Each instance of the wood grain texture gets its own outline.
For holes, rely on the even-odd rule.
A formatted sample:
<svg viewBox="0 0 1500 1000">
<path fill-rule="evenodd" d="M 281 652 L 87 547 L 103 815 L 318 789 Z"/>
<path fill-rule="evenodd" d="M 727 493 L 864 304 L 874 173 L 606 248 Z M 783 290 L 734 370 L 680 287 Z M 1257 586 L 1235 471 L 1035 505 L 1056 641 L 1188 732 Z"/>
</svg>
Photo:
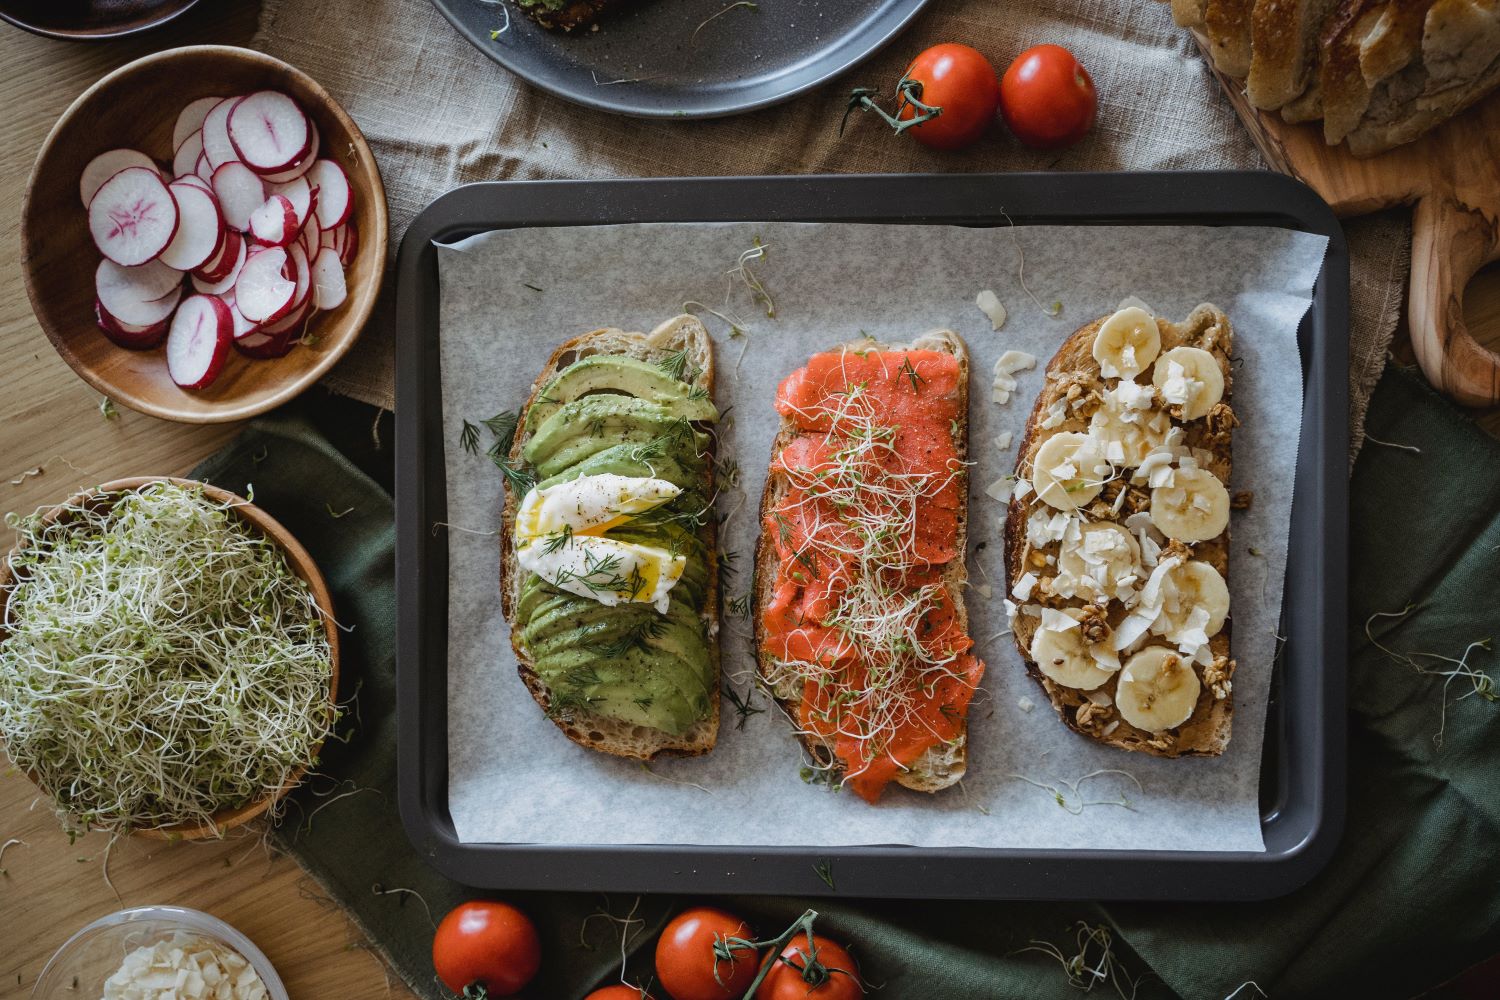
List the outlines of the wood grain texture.
<svg viewBox="0 0 1500 1000">
<path fill-rule="evenodd" d="M 41 326 L 64 359 L 96 389 L 137 410 L 168 419 L 190 422 L 214 422 L 247 418 L 282 404 L 315 383 L 355 342 L 376 301 L 384 274 L 387 234 L 386 202 L 378 168 L 357 126 L 314 80 L 279 60 L 247 49 L 224 46 L 193 46 L 144 56 L 89 87 L 62 115 L 41 146 L 22 211 L 21 252 L 27 290 Z M 88 232 L 87 215 L 78 199 L 78 178 L 84 166 L 98 154 L 114 148 L 135 148 L 161 162 L 170 162 L 172 129 L 181 107 L 199 97 L 241 95 L 266 88 L 290 94 L 316 123 L 322 139 L 319 157 L 336 160 L 348 175 L 354 196 L 352 217 L 359 231 L 357 251 L 345 273 L 350 295 L 338 309 L 314 315 L 307 329 L 311 344 L 299 346 L 281 359 L 256 361 L 233 352 L 220 376 L 206 390 L 186 391 L 172 383 L 165 361 L 165 345 L 149 351 L 130 351 L 114 345 L 98 330 L 94 317 L 94 269 L 101 258 Z"/>
<path fill-rule="evenodd" d="M 100 394 L 75 376 L 49 344 L 32 314 L 19 265 L 19 218 L 25 183 L 40 144 L 68 103 L 104 74 L 150 51 L 194 43 L 245 44 L 255 29 L 258 3 L 208 3 L 156 33 L 104 44 L 67 43 L 40 38 L 0 24 L 0 65 L 5 66 L 5 100 L 0 102 L 0 132 L 9 139 L 0 149 L 0 460 L 0 512 L 27 511 L 56 502 L 78 488 L 130 475 L 183 473 L 228 442 L 239 429 L 235 424 L 199 425 L 168 423 L 124 409 L 111 421 L 99 414 Z M 210 911 L 248 934 L 272 959 L 293 997 L 412 998 L 394 973 L 388 973 L 363 936 L 293 859 L 270 856 L 259 846 L 259 823 L 220 841 L 169 845 L 132 838 L 115 844 L 109 870 L 120 898 L 101 879 L 105 838 L 97 833 L 71 845 L 31 783 L 0 757 L 0 842 L 17 837 L 30 846 L 11 845 L 0 862 L 8 873 L 0 876 L 0 999 L 22 1000 L 51 953 L 86 922 L 130 904 L 171 903 Z M 13 533 L 0 527 L 0 548 L 9 548 Z M 43 471 L 14 485 L 11 481 L 35 468 Z"/>
<path fill-rule="evenodd" d="M 1478 407 L 1500 406 L 1500 354 L 1484 345 L 1465 322 L 1464 298 L 1467 286 L 1484 264 L 1500 259 L 1500 94 L 1494 94 L 1415 141 L 1370 158 L 1356 158 L 1342 146 L 1328 147 L 1318 124 L 1287 124 L 1277 114 L 1252 108 L 1240 82 L 1215 70 L 1225 93 L 1269 165 L 1310 185 L 1342 216 L 1354 216 L 1402 204 L 1414 204 L 1412 269 L 1408 303 L 1411 338 L 1417 360 L 1429 382 L 1462 404 Z M 1206 54 L 1207 41 L 1194 33 Z"/>
</svg>

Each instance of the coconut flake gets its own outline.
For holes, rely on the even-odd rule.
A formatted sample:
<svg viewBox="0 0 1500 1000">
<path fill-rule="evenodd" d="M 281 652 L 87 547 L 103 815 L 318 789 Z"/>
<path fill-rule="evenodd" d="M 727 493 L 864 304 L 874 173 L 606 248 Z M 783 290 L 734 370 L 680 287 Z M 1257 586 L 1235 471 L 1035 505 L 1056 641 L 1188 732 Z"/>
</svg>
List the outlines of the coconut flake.
<svg viewBox="0 0 1500 1000">
<path fill-rule="evenodd" d="M 1013 589 L 1013 596 L 1021 600 L 1028 600 L 1038 582 L 1038 578 L 1032 572 L 1027 572 L 1017 581 Z"/>
<path fill-rule="evenodd" d="M 1010 448 L 1013 438 L 1013 434 L 1008 430 L 997 435 L 994 439 L 995 446 L 1002 452 Z"/>
<path fill-rule="evenodd" d="M 1062 633 L 1079 627 L 1079 619 L 1063 611 L 1044 607 L 1041 616 L 1041 630 Z"/>
<path fill-rule="evenodd" d="M 1024 713 L 1030 713 L 1035 707 L 1035 702 L 1030 698 L 1026 696 L 1022 696 L 1017 700 L 1017 705 Z"/>
<path fill-rule="evenodd" d="M 985 490 L 986 494 L 998 502 L 1005 503 L 1011 499 L 1013 491 L 1012 482 L 1007 478 L 1001 478 L 991 483 Z"/>
<path fill-rule="evenodd" d="M 1035 356 L 1028 353 L 1016 350 L 1006 350 L 997 361 L 994 369 L 997 374 L 1003 373 L 1007 375 L 1012 375 L 1019 371 L 1030 370 L 1036 366 L 1038 360 Z"/>
<path fill-rule="evenodd" d="M 997 295 L 991 290 L 986 289 L 977 294 L 975 304 L 989 319 L 994 331 L 1001 331 L 1007 319 L 1007 312 Z"/>
</svg>

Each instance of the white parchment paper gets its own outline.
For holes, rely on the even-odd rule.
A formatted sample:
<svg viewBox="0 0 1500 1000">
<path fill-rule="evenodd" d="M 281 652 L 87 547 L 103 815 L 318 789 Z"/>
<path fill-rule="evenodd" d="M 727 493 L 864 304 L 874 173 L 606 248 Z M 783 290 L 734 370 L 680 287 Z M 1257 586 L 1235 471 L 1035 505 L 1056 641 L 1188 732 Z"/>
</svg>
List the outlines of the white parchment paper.
<svg viewBox="0 0 1500 1000">
<path fill-rule="evenodd" d="M 837 846 L 864 845 L 1262 851 L 1257 791 L 1265 712 L 1282 592 L 1303 385 L 1295 337 L 1326 247 L 1326 238 L 1271 228 L 1149 227 L 957 227 L 738 223 L 526 229 L 488 233 L 440 250 L 442 383 L 449 525 L 449 807 L 464 842 Z M 748 334 L 731 338 L 728 324 L 704 314 L 716 338 L 718 406 L 733 411 L 720 447 L 739 461 L 739 486 L 719 501 L 731 515 L 719 537 L 741 568 L 725 597 L 745 592 L 775 417 L 772 405 L 777 382 L 816 352 L 866 333 L 896 343 L 941 326 L 960 332 L 972 349 L 969 621 L 987 674 L 971 715 L 968 773 L 960 786 L 930 796 L 892 786 L 878 807 L 800 779 L 801 753 L 785 719 L 772 710 L 751 716 L 741 729 L 727 700 L 717 748 L 706 757 L 641 765 L 578 748 L 545 719 L 518 679 L 496 585 L 502 480 L 489 462 L 458 447 L 461 425 L 519 405 L 541 365 L 561 340 L 605 325 L 646 332 L 689 302 L 701 302 L 743 321 Z M 1023 667 L 1005 627 L 1001 535 L 1005 510 L 983 488 L 1013 468 L 1016 450 L 995 445 L 1006 430 L 1017 444 L 1049 358 L 1067 334 L 1133 295 L 1174 321 L 1205 300 L 1227 310 L 1237 333 L 1233 405 L 1244 423 L 1235 438 L 1233 489 L 1254 489 L 1253 505 L 1234 516 L 1231 564 L 1235 716 L 1232 742 L 1221 758 L 1162 760 L 1097 745 L 1065 729 Z M 1007 406 L 991 403 L 991 369 L 1007 348 L 1030 352 L 1040 359 Z M 726 677 L 744 682 L 753 671 L 748 622 L 726 616 L 722 638 Z M 767 257 L 750 266 L 776 301 L 774 320 L 727 271 L 759 239 Z M 973 301 L 983 289 L 995 290 L 1010 316 L 998 333 Z"/>
</svg>

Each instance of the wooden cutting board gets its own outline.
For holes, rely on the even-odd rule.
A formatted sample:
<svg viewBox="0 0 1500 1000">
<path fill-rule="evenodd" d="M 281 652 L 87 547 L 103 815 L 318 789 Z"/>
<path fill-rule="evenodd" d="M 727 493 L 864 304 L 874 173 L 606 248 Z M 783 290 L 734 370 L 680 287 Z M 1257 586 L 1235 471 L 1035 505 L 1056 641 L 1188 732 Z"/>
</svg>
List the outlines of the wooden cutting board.
<svg viewBox="0 0 1500 1000">
<path fill-rule="evenodd" d="M 1319 193 L 1341 217 L 1354 216 L 1408 203 L 1414 206 L 1408 314 L 1413 348 L 1428 382 L 1463 404 L 1482 407 L 1500 406 L 1500 355 L 1480 345 L 1465 326 L 1463 306 L 1464 287 L 1482 266 L 1500 258 L 1500 93 L 1496 93 L 1416 141 L 1371 158 L 1357 159 L 1342 146 L 1330 147 L 1324 143 L 1320 123 L 1293 125 L 1249 105 L 1242 83 L 1215 72 L 1225 92 L 1270 166 L 1303 181 Z"/>
</svg>

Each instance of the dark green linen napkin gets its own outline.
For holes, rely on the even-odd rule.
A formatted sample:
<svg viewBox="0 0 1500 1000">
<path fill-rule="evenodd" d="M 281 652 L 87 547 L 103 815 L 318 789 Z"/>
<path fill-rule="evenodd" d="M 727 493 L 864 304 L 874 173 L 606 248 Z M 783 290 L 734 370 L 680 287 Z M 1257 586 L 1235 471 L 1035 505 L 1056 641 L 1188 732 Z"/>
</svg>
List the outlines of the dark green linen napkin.
<svg viewBox="0 0 1500 1000">
<path fill-rule="evenodd" d="M 1461 659 L 1468 644 L 1500 632 L 1500 448 L 1411 374 L 1392 368 L 1374 395 L 1367 426 L 1377 440 L 1420 447 L 1420 452 L 1367 444 L 1351 481 L 1350 744 L 1349 817 L 1340 852 L 1308 886 L 1284 899 L 1252 904 L 933 903 L 825 900 L 815 903 L 824 929 L 852 945 L 877 998 L 1071 997 L 1075 993 L 1060 962 L 1027 947 L 1040 940 L 1076 956 L 1079 921 L 1111 932 L 1115 974 L 1126 996 L 1139 979 L 1138 997 L 1223 998 L 1249 981 L 1274 997 L 1410 996 L 1500 949 L 1500 706 L 1475 694 L 1472 678 L 1441 676 L 1457 664 L 1418 653 Z M 346 697 L 354 694 L 347 741 L 325 749 L 320 779 L 298 793 L 277 838 L 378 942 L 402 976 L 423 996 L 442 997 L 430 965 L 431 918 L 477 894 L 428 870 L 405 840 L 395 803 L 393 510 L 388 492 L 391 456 L 369 439 L 371 411 L 343 401 L 315 398 L 257 423 L 195 473 L 231 489 L 254 483 L 256 498 L 306 544 L 332 584 L 345 635 Z M 627 955 L 631 978 L 647 979 L 654 933 L 682 901 L 663 897 L 498 893 L 534 915 L 544 940 L 544 970 L 528 997 L 573 1000 L 618 972 L 623 924 L 590 915 L 635 916 Z M 718 901 L 747 916 L 766 937 L 791 921 L 810 901 L 746 897 Z M 1493 654 L 1476 647 L 1467 663 L 1491 671 Z M 1085 964 L 1097 968 L 1103 948 L 1094 943 Z M 1112 995 L 1112 983 L 1099 981 L 1093 991 Z M 1408 615 L 1369 619 L 1412 606 Z"/>
</svg>

